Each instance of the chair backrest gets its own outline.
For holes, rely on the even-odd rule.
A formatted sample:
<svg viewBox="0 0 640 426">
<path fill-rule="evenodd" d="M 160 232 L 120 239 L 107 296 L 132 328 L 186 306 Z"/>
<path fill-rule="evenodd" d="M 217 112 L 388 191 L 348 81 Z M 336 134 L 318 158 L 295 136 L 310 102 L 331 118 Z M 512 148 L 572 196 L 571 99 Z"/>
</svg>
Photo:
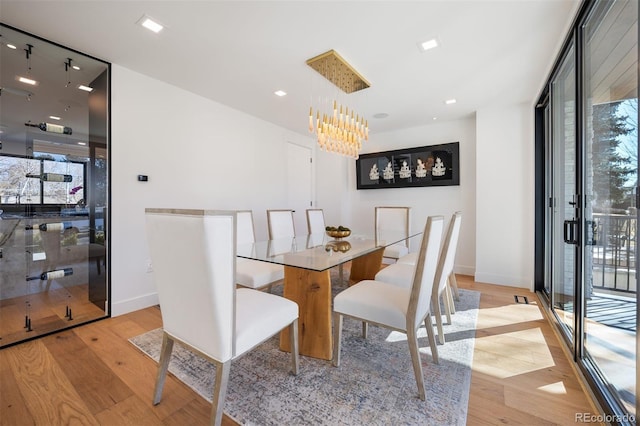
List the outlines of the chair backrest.
<svg viewBox="0 0 640 426">
<path fill-rule="evenodd" d="M 381 206 L 383 207 L 375 207 L 375 225 L 376 239 L 380 238 L 380 231 L 391 231 L 400 232 L 407 236 L 409 235 L 410 227 L 410 207 Z M 407 240 L 403 240 L 404 245 L 408 244 Z"/>
<path fill-rule="evenodd" d="M 286 237 L 284 238 L 278 238 L 271 240 L 267 241 L 267 256 L 272 257 L 282 255 L 293 252 L 295 248 L 295 241 L 293 237 Z"/>
<path fill-rule="evenodd" d="M 308 234 L 324 234 L 326 226 L 322 209 L 307 209 L 306 211 L 308 230 Z"/>
<path fill-rule="evenodd" d="M 291 238 L 295 236 L 295 231 L 293 215 L 293 210 L 267 210 L 267 216 L 269 239 Z"/>
<path fill-rule="evenodd" d="M 452 216 L 444 240 L 437 271 L 436 272 L 435 283 L 433 291 L 439 294 L 443 291 L 446 285 L 448 278 L 453 271 L 455 257 L 461 224 L 462 216 L 462 212 L 455 212 Z"/>
<path fill-rule="evenodd" d="M 198 210 L 146 209 L 146 228 L 148 244 L 154 270 L 153 275 L 160 304 L 164 330 L 170 335 L 216 360 L 224 362 L 233 358 L 235 350 L 235 212 L 221 212 Z"/>
<path fill-rule="evenodd" d="M 236 212 L 237 228 L 237 235 L 236 237 L 238 245 L 243 244 L 250 244 L 255 243 L 255 230 L 253 221 L 252 210 L 241 210 Z"/>
<path fill-rule="evenodd" d="M 421 245 L 416 264 L 407 315 L 407 327 L 417 327 L 429 313 L 432 293 L 438 262 L 444 224 L 444 218 L 441 216 L 428 216 L 422 237 Z"/>
</svg>

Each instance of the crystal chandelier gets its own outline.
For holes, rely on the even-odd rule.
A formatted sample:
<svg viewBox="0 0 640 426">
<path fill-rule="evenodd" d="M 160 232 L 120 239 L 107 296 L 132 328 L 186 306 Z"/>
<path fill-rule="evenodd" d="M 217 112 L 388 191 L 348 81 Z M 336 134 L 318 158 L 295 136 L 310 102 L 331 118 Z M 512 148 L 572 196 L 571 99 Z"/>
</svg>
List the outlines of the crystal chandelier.
<svg viewBox="0 0 640 426">
<path fill-rule="evenodd" d="M 368 122 L 363 116 L 334 99 L 324 103 L 325 112 L 321 111 L 323 106 L 319 105 L 315 107 L 311 105 L 309 113 L 309 131 L 316 134 L 319 147 L 325 151 L 347 156 L 357 159 L 362 146 L 362 142 L 368 140 L 369 133 Z M 332 50 L 308 60 L 307 64 L 340 89 L 347 94 L 370 87 L 369 83 L 335 51 Z"/>
</svg>

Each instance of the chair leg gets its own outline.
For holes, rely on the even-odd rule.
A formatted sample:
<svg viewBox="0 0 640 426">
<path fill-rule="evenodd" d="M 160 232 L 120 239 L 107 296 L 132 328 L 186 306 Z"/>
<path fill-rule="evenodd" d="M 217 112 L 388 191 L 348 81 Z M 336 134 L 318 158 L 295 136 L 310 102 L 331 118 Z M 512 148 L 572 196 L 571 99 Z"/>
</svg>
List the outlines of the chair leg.
<svg viewBox="0 0 640 426">
<path fill-rule="evenodd" d="M 454 294 L 454 298 L 456 301 L 460 301 L 458 288 L 457 284 L 457 281 L 454 273 L 452 272 L 449 277 L 449 283 L 453 290 Z"/>
<path fill-rule="evenodd" d="M 435 364 L 439 364 L 438 351 L 433 330 L 433 325 L 431 317 L 431 314 L 428 314 L 424 321 L 430 346 L 432 354 L 433 361 Z"/>
<path fill-rule="evenodd" d="M 291 323 L 289 332 L 291 353 L 292 357 L 292 371 L 294 375 L 297 375 L 299 370 L 299 356 L 298 333 L 298 320 L 297 318 Z"/>
<path fill-rule="evenodd" d="M 341 338 L 343 317 L 340 313 L 334 312 L 333 344 L 333 350 L 332 363 L 334 367 L 339 367 L 340 363 Z"/>
<path fill-rule="evenodd" d="M 443 293 L 441 293 L 440 297 L 442 301 L 445 310 L 445 314 L 447 319 L 447 324 L 451 324 L 452 323 L 451 318 L 452 313 L 451 311 L 451 307 L 450 300 L 448 292 L 448 286 L 445 286 Z"/>
<path fill-rule="evenodd" d="M 456 312 L 453 293 L 452 289 L 449 283 L 447 283 L 446 288 L 446 294 L 447 302 L 449 305 L 451 314 L 455 314 Z"/>
<path fill-rule="evenodd" d="M 215 362 L 216 368 L 216 375 L 215 386 L 213 396 L 211 418 L 211 426 L 220 426 L 223 414 L 224 403 L 226 396 L 227 389 L 231 364 L 230 360 L 223 363 Z"/>
<path fill-rule="evenodd" d="M 163 332 L 163 338 L 158 368 L 154 393 L 153 405 L 156 405 L 160 402 L 170 360 L 174 341 L 167 333 Z"/>
<path fill-rule="evenodd" d="M 438 331 L 438 337 L 440 344 L 444 344 L 444 335 L 442 321 L 442 315 L 440 305 L 440 296 L 436 293 L 432 299 L 432 304 L 434 311 L 434 315 L 436 318 L 436 323 Z M 429 332 L 429 330 L 426 331 Z"/>
<path fill-rule="evenodd" d="M 419 348 L 418 343 L 416 329 L 408 329 L 407 332 L 407 338 L 414 371 L 415 376 L 417 384 L 419 396 L 423 402 L 426 398 L 426 394 L 424 384 L 424 380 L 422 366 L 420 358 Z"/>
<path fill-rule="evenodd" d="M 365 321 L 363 321 L 362 324 L 362 333 L 363 339 L 367 339 L 368 335 L 368 326 L 369 324 Z"/>
</svg>

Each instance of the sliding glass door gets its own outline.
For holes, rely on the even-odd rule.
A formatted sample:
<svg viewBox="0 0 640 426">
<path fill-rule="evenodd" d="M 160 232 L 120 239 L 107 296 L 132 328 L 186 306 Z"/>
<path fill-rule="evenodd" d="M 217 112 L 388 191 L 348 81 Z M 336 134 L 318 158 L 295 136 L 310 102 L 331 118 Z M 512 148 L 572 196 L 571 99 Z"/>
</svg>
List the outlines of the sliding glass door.
<svg viewBox="0 0 640 426">
<path fill-rule="evenodd" d="M 536 257 L 537 277 L 543 277 L 535 286 L 544 297 L 578 365 L 591 385 L 612 424 L 634 423 L 637 403 L 637 347 L 638 295 L 637 291 L 638 151 L 638 1 L 589 1 L 584 3 L 538 104 L 536 148 L 544 152 L 542 164 L 536 165 L 542 189 L 537 198 L 537 232 L 545 233 Z"/>
<path fill-rule="evenodd" d="M 616 397 L 627 410 L 635 415 L 635 397 L 637 294 L 636 262 L 637 238 L 637 208 L 634 191 L 638 184 L 638 134 L 637 129 L 638 105 L 637 101 L 638 85 L 637 75 L 638 59 L 638 1 L 633 1 L 599 2 L 590 13 L 583 26 L 584 42 L 584 116 L 585 212 L 587 232 L 583 249 L 585 283 L 584 356 L 590 360 L 598 374 L 615 389 Z"/>
</svg>

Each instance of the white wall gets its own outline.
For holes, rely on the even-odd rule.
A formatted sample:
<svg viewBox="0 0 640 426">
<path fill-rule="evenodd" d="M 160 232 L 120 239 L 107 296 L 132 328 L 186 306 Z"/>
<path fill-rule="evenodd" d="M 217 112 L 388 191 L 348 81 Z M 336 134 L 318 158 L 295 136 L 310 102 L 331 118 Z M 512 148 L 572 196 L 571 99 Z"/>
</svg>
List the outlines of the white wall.
<svg viewBox="0 0 640 426">
<path fill-rule="evenodd" d="M 251 116 L 119 66 L 112 65 L 112 199 L 111 256 L 112 315 L 119 315 L 157 303 L 156 291 L 147 266 L 149 257 L 144 226 L 144 208 L 150 207 L 254 209 L 257 238 L 266 239 L 266 209 L 286 206 L 286 165 L 282 163 L 289 142 L 313 147 L 316 176 L 316 206 L 325 209 L 326 223 L 347 225 L 359 232 L 372 232 L 375 205 L 412 205 L 413 229 L 421 229 L 427 216 L 441 214 L 448 218 L 459 209 L 464 215 L 455 268 L 457 272 L 476 276 L 476 280 L 499 284 L 530 287 L 532 280 L 533 244 L 533 115 L 531 106 L 521 105 L 509 108 L 482 110 L 473 118 L 371 135 L 364 152 L 372 152 L 453 142 L 460 142 L 461 186 L 367 190 L 356 190 L 354 160 L 317 150 L 311 137 L 293 133 Z M 149 175 L 149 182 L 137 182 L 137 174 Z"/>
<path fill-rule="evenodd" d="M 383 205 L 412 206 L 412 230 L 422 230 L 427 216 L 432 215 L 444 215 L 447 222 L 455 211 L 463 211 L 463 221 L 456 259 L 455 271 L 473 276 L 475 269 L 475 121 L 472 117 L 466 120 L 445 122 L 385 133 L 374 133 L 366 144 L 363 153 L 374 152 L 454 142 L 460 142 L 461 185 L 460 186 L 408 188 L 391 188 L 372 190 L 356 190 L 356 180 L 355 161 L 351 159 L 344 160 L 333 154 L 318 153 L 318 166 L 317 190 L 319 204 L 341 212 L 340 223 L 349 226 L 358 232 L 372 232 L 374 228 L 374 206 Z M 416 250 L 419 243 L 417 239 L 411 246 Z"/>
<path fill-rule="evenodd" d="M 476 170 L 476 276 L 476 281 L 515 286 L 533 289 L 534 235 L 534 119 L 533 106 L 527 103 L 517 105 L 488 108 L 477 111 L 476 116 L 477 165 Z"/>
<path fill-rule="evenodd" d="M 257 238 L 266 239 L 266 208 L 283 208 L 286 202 L 285 183 L 286 164 L 282 164 L 287 142 L 311 145 L 311 138 L 289 132 L 279 127 L 119 66 L 112 65 L 112 141 L 111 257 L 112 315 L 118 315 L 157 303 L 156 291 L 147 267 L 149 257 L 144 226 L 144 208 L 149 207 L 239 209 L 253 209 Z M 149 182 L 137 182 L 137 174 L 149 175 Z"/>
</svg>

